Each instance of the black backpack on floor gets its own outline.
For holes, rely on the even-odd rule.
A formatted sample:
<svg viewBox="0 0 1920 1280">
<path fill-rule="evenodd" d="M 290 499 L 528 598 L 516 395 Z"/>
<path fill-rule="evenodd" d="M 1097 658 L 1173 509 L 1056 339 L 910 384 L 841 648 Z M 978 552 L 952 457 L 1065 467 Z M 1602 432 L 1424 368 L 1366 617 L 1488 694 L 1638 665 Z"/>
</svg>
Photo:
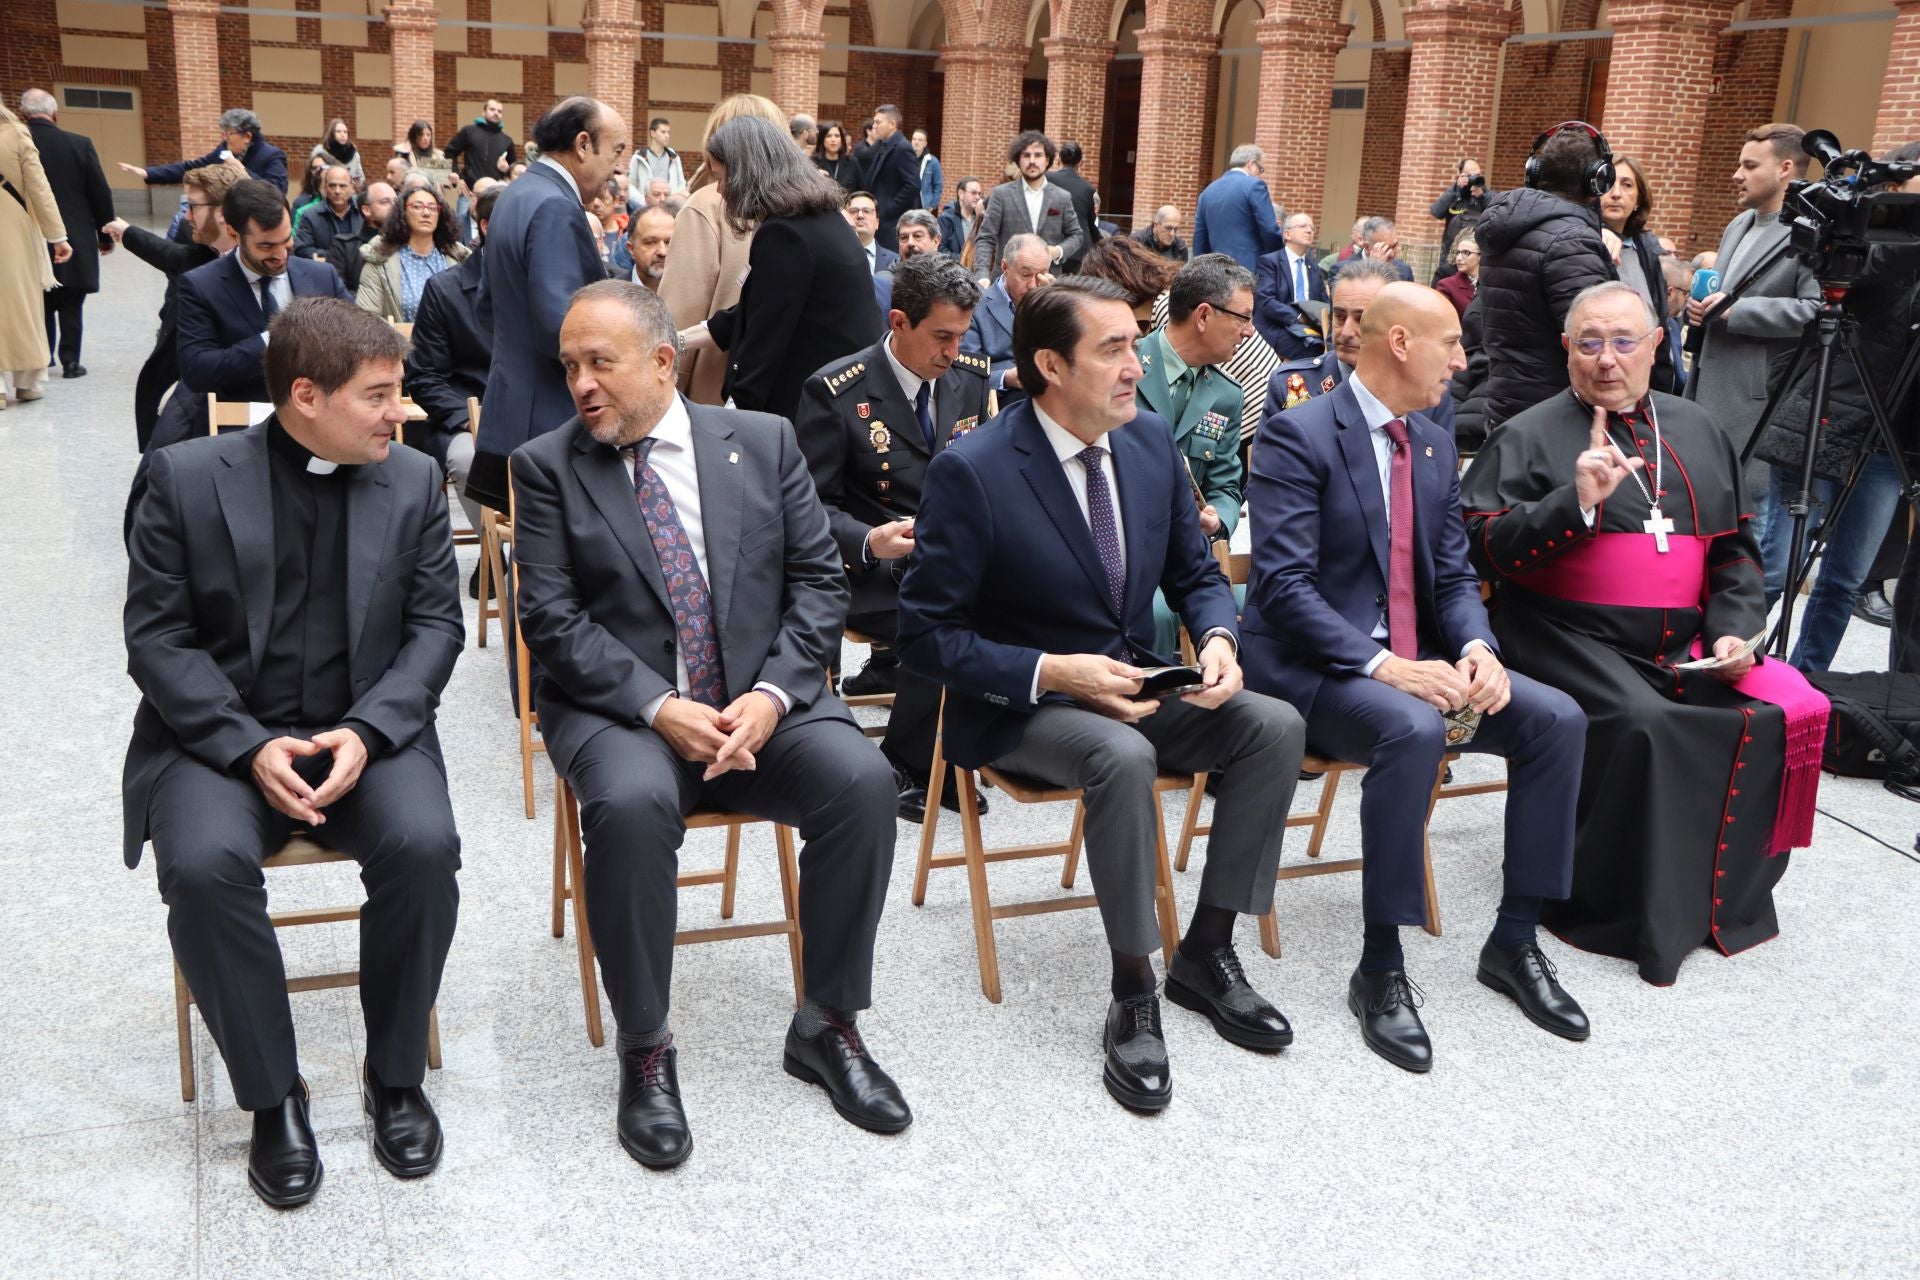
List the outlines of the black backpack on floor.
<svg viewBox="0 0 1920 1280">
<path fill-rule="evenodd" d="M 1832 709 L 1823 754 L 1823 769 L 1838 775 L 1892 780 L 1903 783 L 1920 781 L 1920 675 L 1883 672 L 1837 673 L 1811 673 L 1808 681 L 1830 698 Z"/>
</svg>

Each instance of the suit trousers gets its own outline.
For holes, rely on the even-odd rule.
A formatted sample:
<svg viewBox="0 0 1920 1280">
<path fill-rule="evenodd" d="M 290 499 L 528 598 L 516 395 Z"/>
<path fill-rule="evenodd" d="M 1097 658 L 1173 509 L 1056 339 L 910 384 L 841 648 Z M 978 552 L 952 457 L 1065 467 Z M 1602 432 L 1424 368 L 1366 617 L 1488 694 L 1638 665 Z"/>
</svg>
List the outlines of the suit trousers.
<svg viewBox="0 0 1920 1280">
<path fill-rule="evenodd" d="M 917 784 L 928 784 L 940 708 L 941 686 L 908 670 L 903 664 L 895 664 L 895 700 L 889 711 L 887 730 L 880 747 L 884 755 Z M 898 618 L 896 612 L 850 615 L 847 626 L 871 637 L 884 646 L 894 645 Z"/>
<path fill-rule="evenodd" d="M 1328 677 L 1320 688 L 1307 721 L 1307 739 L 1317 753 L 1367 766 L 1362 783 L 1363 918 L 1367 924 L 1415 925 L 1425 923 L 1424 843 L 1429 797 L 1447 748 L 1442 714 L 1417 698 L 1369 677 Z M 1474 737 L 1457 751 L 1505 756 L 1510 770 L 1505 816 L 1505 891 L 1557 901 L 1570 893 L 1576 804 L 1585 746 L 1586 717 L 1571 696 L 1511 670 L 1512 699 L 1498 714 L 1482 717 Z"/>
<path fill-rule="evenodd" d="M 62 286 L 46 292 L 44 296 L 44 310 L 50 360 L 55 359 L 64 368 L 79 364 L 83 329 L 82 310 L 87 294 L 83 290 Z"/>
<path fill-rule="evenodd" d="M 164 771 L 152 791 L 149 822 L 161 897 L 166 904 L 172 949 L 228 1069 L 237 1105 L 249 1111 L 275 1106 L 291 1091 L 299 1069 L 282 957 L 269 915 L 262 861 L 283 846 L 295 823 L 271 807 L 253 782 L 184 756 Z M 318 843 L 356 859 L 368 895 L 360 917 L 360 997 L 367 1030 L 367 1060 L 384 1085 L 415 1086 L 425 1078 L 427 1030 L 457 918 L 459 846 L 444 773 L 427 755 L 411 747 L 367 764 L 356 786 L 326 810 L 327 822 L 311 834 Z M 332 763 L 325 752 L 298 762 L 301 773 L 316 784 Z"/>
<path fill-rule="evenodd" d="M 842 720 L 818 719 L 777 730 L 757 755 L 755 771 L 729 771 L 711 782 L 702 781 L 703 765 L 679 758 L 663 737 L 649 728 L 614 726 L 599 731 L 575 753 L 568 778 L 581 804 L 588 920 L 604 983 L 619 1029 L 630 1034 L 656 1030 L 667 1023 L 677 914 L 678 857 L 688 813 L 700 806 L 719 807 L 794 826 L 801 836 L 799 900 L 805 996 L 842 1012 L 856 1012 L 870 1005 L 873 952 L 895 850 L 897 793 L 890 768 L 855 726 Z"/>
<path fill-rule="evenodd" d="M 1148 955 L 1162 944 L 1155 911 L 1158 813 L 1152 788 L 1157 772 L 1221 772 L 1198 901 L 1244 914 L 1262 914 L 1271 907 L 1285 826 L 1304 750 L 1305 727 L 1298 713 L 1287 702 L 1244 690 L 1217 709 L 1206 710 L 1175 699 L 1164 700 L 1155 712 L 1133 726 L 1079 706 L 1048 702 L 1034 712 L 1019 745 L 993 764 L 1056 786 L 1081 788 L 1084 792 L 1086 861 L 1111 950 L 1127 956 Z"/>
</svg>

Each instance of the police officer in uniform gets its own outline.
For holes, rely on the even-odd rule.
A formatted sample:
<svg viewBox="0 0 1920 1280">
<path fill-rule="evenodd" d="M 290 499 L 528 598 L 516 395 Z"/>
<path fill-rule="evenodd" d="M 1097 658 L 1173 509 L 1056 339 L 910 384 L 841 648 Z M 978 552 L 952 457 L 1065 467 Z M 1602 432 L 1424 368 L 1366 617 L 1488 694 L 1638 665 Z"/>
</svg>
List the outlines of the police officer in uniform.
<svg viewBox="0 0 1920 1280">
<path fill-rule="evenodd" d="M 849 694 L 894 690 L 895 700 L 882 746 L 900 781 L 900 817 L 923 821 L 940 694 L 939 687 L 898 667 L 889 648 L 895 634 L 898 582 L 913 548 L 913 524 L 927 467 L 935 453 L 960 441 L 987 418 L 989 360 L 958 351 L 980 297 L 980 287 L 955 259 L 930 253 L 908 259 L 895 269 L 887 336 L 879 343 L 820 369 L 803 384 L 795 428 L 844 562 L 853 597 L 847 625 L 878 640 L 867 668 L 841 687 Z M 947 787 L 945 804 L 955 808 L 957 788 Z"/>
</svg>

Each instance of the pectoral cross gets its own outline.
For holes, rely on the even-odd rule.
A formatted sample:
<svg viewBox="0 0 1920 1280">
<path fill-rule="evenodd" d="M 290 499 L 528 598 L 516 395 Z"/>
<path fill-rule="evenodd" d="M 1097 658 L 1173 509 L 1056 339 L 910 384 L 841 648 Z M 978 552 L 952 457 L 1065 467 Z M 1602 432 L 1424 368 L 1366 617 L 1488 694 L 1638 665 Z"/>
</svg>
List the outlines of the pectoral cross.
<svg viewBox="0 0 1920 1280">
<path fill-rule="evenodd" d="M 1650 510 L 1650 517 L 1643 522 L 1643 530 L 1655 537 L 1657 553 L 1669 553 L 1668 534 L 1675 530 L 1674 522 L 1663 514 L 1656 504 Z"/>
</svg>

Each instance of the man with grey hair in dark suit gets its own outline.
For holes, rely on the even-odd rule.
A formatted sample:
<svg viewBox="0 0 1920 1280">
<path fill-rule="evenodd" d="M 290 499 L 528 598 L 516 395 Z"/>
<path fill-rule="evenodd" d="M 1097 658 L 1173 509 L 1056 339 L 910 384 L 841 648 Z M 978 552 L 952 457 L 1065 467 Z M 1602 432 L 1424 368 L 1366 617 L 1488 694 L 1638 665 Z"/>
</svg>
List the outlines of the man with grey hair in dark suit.
<svg viewBox="0 0 1920 1280">
<path fill-rule="evenodd" d="M 578 416 L 520 447 L 511 458 L 523 635 L 542 672 L 536 690 L 547 751 L 581 803 L 588 923 L 619 1030 L 620 1092 L 616 1132 L 629 1155 L 651 1168 L 674 1167 L 692 1150 L 668 1014 L 676 913 L 676 863 L 688 813 L 703 803 L 795 826 L 804 840 L 799 891 L 805 999 L 785 1038 L 786 1072 L 825 1088 L 842 1117 L 873 1132 L 901 1132 L 912 1120 L 905 1098 L 865 1048 L 854 1018 L 869 1004 L 874 941 L 893 859 L 897 796 L 892 771 L 824 681 L 850 602 L 841 558 L 791 425 L 777 416 L 690 404 L 675 393 L 678 345 L 672 317 L 654 293 L 624 281 L 602 281 L 577 291 L 559 332 L 559 354 Z"/>
</svg>

